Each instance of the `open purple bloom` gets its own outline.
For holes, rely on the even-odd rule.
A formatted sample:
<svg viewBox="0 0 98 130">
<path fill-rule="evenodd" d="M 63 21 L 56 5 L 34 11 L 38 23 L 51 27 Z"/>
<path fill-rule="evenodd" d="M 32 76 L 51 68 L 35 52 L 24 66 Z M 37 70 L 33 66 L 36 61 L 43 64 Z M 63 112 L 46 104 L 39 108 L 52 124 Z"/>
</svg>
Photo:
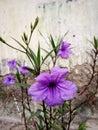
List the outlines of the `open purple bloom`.
<svg viewBox="0 0 98 130">
<path fill-rule="evenodd" d="M 29 67 L 26 66 L 21 66 L 20 65 L 19 70 L 22 74 L 28 74 L 29 72 L 27 68 Z"/>
<path fill-rule="evenodd" d="M 69 58 L 69 54 L 73 53 L 72 52 L 69 47 L 70 47 L 71 44 L 66 42 L 62 42 L 62 44 L 58 52 L 58 56 L 60 56 L 65 59 L 68 59 Z"/>
<path fill-rule="evenodd" d="M 11 85 L 15 83 L 15 79 L 14 79 L 13 75 L 7 75 L 4 80 L 4 84 L 9 85 Z"/>
<path fill-rule="evenodd" d="M 16 68 L 16 66 L 17 64 L 15 60 L 11 60 L 7 62 L 7 63 L 11 70 L 12 69 Z"/>
<path fill-rule="evenodd" d="M 29 95 L 31 95 L 33 100 L 39 101 L 43 101 L 49 106 L 54 106 L 58 105 L 63 104 L 65 100 L 69 100 L 73 99 L 77 90 L 77 89 L 76 85 L 72 82 L 67 80 L 65 80 L 66 75 L 68 74 L 68 70 L 63 68 L 55 67 L 51 70 L 51 73 L 49 73 L 45 72 L 40 74 L 36 79 L 36 83 L 35 83 L 30 87 L 28 91 Z"/>
</svg>

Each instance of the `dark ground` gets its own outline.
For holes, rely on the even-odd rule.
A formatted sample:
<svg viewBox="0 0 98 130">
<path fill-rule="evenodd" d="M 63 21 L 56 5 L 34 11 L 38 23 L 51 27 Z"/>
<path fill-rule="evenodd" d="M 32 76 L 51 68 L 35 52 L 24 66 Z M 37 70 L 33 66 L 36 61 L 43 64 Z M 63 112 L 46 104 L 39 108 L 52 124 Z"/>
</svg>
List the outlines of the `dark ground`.
<svg viewBox="0 0 98 130">
<path fill-rule="evenodd" d="M 3 76 L 0 76 L 0 130 L 24 130 L 23 121 L 21 117 L 21 103 L 17 102 L 16 99 L 19 101 L 20 99 L 21 101 L 21 95 L 20 91 L 18 87 L 17 88 L 13 87 L 13 86 L 9 88 L 3 84 Z M 73 123 L 72 122 L 71 130 L 78 130 L 78 127 L 79 123 L 84 122 L 85 122 L 87 126 L 87 130 L 98 130 L 98 93 L 97 91 L 97 95 L 86 104 L 85 109 L 82 109 L 79 114 L 80 115 L 77 115 Z M 80 92 L 82 88 L 89 80 L 91 75 L 91 69 L 89 65 L 87 64 L 83 64 L 85 65 L 79 65 L 74 68 L 69 75 L 68 78 L 72 81 L 78 86 Z M 93 92 L 97 90 L 98 91 L 96 88 L 98 88 L 98 76 L 95 76 L 92 82 L 89 86 L 89 89 L 84 94 L 80 96 L 76 96 L 76 99 L 74 103 L 75 105 L 78 104 L 84 100 L 88 96 Z M 32 106 L 33 109 L 35 110 L 37 106 L 35 102 Z M 29 82 L 33 82 L 30 80 L 29 78 Z M 32 130 L 34 130 L 33 127 Z"/>
</svg>

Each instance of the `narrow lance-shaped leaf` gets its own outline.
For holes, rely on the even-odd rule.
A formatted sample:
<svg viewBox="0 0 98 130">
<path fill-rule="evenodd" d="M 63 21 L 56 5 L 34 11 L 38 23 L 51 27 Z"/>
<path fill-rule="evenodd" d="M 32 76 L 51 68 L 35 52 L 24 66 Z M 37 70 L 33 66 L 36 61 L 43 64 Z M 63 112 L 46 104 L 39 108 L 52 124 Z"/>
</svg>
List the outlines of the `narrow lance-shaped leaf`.
<svg viewBox="0 0 98 130">
<path fill-rule="evenodd" d="M 34 62 L 33 62 L 29 52 L 27 50 L 26 54 L 29 59 L 29 60 L 31 63 L 34 69 L 36 69 L 35 66 Z"/>
<path fill-rule="evenodd" d="M 98 47 L 98 41 L 94 35 L 94 48 L 97 49 Z"/>
<path fill-rule="evenodd" d="M 4 39 L 0 37 L 0 41 L 11 48 L 19 51 L 23 53 L 25 53 L 25 52 L 17 48 L 12 46 L 9 44 L 4 40 L 2 40 Z"/>
<path fill-rule="evenodd" d="M 48 53 L 43 59 L 41 64 L 41 66 L 50 55 L 52 59 L 52 55 L 51 55 L 54 50 L 54 47 L 50 52 L 46 51 Z M 59 45 L 58 44 L 55 48 L 55 49 L 58 48 Z"/>
<path fill-rule="evenodd" d="M 39 66 L 40 68 L 40 56 L 41 58 L 40 53 L 40 43 L 38 46 L 37 57 L 38 68 Z"/>
<path fill-rule="evenodd" d="M 49 52 L 45 49 L 41 48 L 42 50 L 48 54 Z M 52 55 L 50 54 L 51 59 L 53 59 Z M 43 57 L 43 59 L 44 59 L 44 58 Z"/>
<path fill-rule="evenodd" d="M 26 49 L 19 41 L 12 37 L 11 38 L 16 42 L 26 51 Z"/>
<path fill-rule="evenodd" d="M 40 35 L 41 35 L 45 42 L 48 46 L 50 45 L 45 37 L 42 33 L 42 31 L 41 33 L 38 29 Z"/>
<path fill-rule="evenodd" d="M 68 33 L 70 31 L 65 32 L 65 33 L 61 38 L 60 42 L 62 42 L 64 38 Z"/>
<path fill-rule="evenodd" d="M 50 42 L 52 46 L 53 50 L 56 56 L 57 53 L 56 50 L 56 46 L 53 38 L 51 34 L 50 37 Z"/>
<path fill-rule="evenodd" d="M 32 33 L 35 29 L 39 21 L 39 20 L 38 16 L 35 20 L 34 25 L 31 24 L 31 31 Z"/>
<path fill-rule="evenodd" d="M 37 74 L 36 70 L 31 68 L 26 67 L 27 70 L 35 75 Z"/>
<path fill-rule="evenodd" d="M 62 42 L 60 40 L 58 44 L 57 43 L 56 51 L 58 54 L 58 51 Z"/>
<path fill-rule="evenodd" d="M 16 76 L 19 83 L 21 83 L 22 82 L 20 74 L 17 68 L 17 71 Z"/>
<path fill-rule="evenodd" d="M 0 36 L 0 40 L 2 43 L 6 43 L 4 39 L 1 37 Z"/>
<path fill-rule="evenodd" d="M 14 85 L 22 87 L 27 88 L 31 85 L 28 84 L 20 83 L 15 83 Z"/>
<path fill-rule="evenodd" d="M 62 44 L 62 42 L 64 38 L 68 33 L 68 31 L 59 39 L 58 40 L 56 50 L 57 53 L 59 49 L 61 44 Z"/>
<path fill-rule="evenodd" d="M 33 61 L 32 63 L 32 60 L 31 50 L 29 53 L 29 50 L 27 50 L 27 48 L 26 48 L 18 41 L 14 38 L 12 36 L 12 39 L 18 43 L 25 51 L 25 53 L 29 59 L 34 68 L 35 68 L 35 65 L 34 65 L 36 61 L 34 60 Z M 35 56 L 35 58 L 32 59 L 34 59 L 36 59 L 36 58 L 37 57 L 33 54 L 35 53 L 32 54 Z M 28 49 L 31 49 L 29 48 L 29 46 Z M 35 61 L 35 62 L 34 63 L 34 61 Z M 34 72 L 34 71 L 33 70 L 33 72 Z"/>
<path fill-rule="evenodd" d="M 24 31 L 22 38 L 23 42 L 26 43 L 27 46 L 28 38 L 28 37 Z"/>
<path fill-rule="evenodd" d="M 45 61 L 49 56 L 50 56 L 53 51 L 52 49 L 42 60 L 41 66 Z"/>
<path fill-rule="evenodd" d="M 33 61 L 35 65 L 35 67 L 36 69 L 38 65 L 37 61 L 37 57 L 33 51 L 33 49 L 32 51 L 29 47 L 29 53 L 28 53 L 31 58 Z"/>
<path fill-rule="evenodd" d="M 87 127 L 85 123 L 83 122 L 82 121 L 79 125 L 78 130 L 86 130 Z"/>
</svg>

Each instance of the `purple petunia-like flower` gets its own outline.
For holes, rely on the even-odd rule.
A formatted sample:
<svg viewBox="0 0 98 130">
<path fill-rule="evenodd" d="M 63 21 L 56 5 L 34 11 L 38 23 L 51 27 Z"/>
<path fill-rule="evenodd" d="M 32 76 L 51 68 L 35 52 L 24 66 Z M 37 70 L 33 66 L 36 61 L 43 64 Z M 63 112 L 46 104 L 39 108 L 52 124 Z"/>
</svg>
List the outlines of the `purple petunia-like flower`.
<svg viewBox="0 0 98 130">
<path fill-rule="evenodd" d="M 49 106 L 54 106 L 58 105 L 63 104 L 65 100 L 69 100 L 73 99 L 77 90 L 77 89 L 76 85 L 72 82 L 67 80 L 65 80 L 66 75 L 68 74 L 68 70 L 63 68 L 58 67 L 54 67 L 53 69 L 52 67 L 51 73 L 46 73 L 48 72 L 41 73 L 36 79 L 35 77 L 36 81 L 30 88 L 29 87 L 28 94 L 32 96 L 32 100 L 33 99 L 37 101 L 43 101 Z"/>
<path fill-rule="evenodd" d="M 7 63 L 11 70 L 12 69 L 16 68 L 16 66 L 17 64 L 15 60 L 11 60 L 7 62 Z"/>
<path fill-rule="evenodd" d="M 7 75 L 4 79 L 4 84 L 9 85 L 11 85 L 15 83 L 15 80 L 13 75 Z"/>
<path fill-rule="evenodd" d="M 22 74 L 28 74 L 29 72 L 27 68 L 29 67 L 26 66 L 21 66 L 20 65 L 19 70 Z"/>
<path fill-rule="evenodd" d="M 58 52 L 58 56 L 63 57 L 61 58 L 68 59 L 69 58 L 69 54 L 73 53 L 72 52 L 69 47 L 70 47 L 71 44 L 63 41 L 60 48 Z"/>
</svg>

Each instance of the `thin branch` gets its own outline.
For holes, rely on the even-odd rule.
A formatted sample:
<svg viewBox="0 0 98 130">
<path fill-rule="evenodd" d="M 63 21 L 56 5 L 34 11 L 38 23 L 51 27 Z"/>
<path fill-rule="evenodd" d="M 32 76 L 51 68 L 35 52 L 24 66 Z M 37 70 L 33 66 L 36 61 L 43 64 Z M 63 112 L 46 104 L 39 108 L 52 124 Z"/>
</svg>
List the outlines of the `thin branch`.
<svg viewBox="0 0 98 130">
<path fill-rule="evenodd" d="M 25 53 L 25 52 L 12 46 L 7 43 L 8 42 L 3 42 L 3 43 L 11 48 L 19 51 L 23 53 Z"/>
<path fill-rule="evenodd" d="M 50 107 L 50 130 L 51 130 L 52 124 L 52 107 Z"/>
<path fill-rule="evenodd" d="M 64 126 L 64 116 L 63 118 L 64 114 L 63 116 L 64 108 L 64 103 L 62 106 L 62 114 L 61 118 L 62 126 L 62 130 L 66 130 Z"/>
<path fill-rule="evenodd" d="M 22 97 L 21 96 L 22 101 L 21 99 L 23 113 L 24 124 L 25 126 L 25 130 L 28 130 L 26 119 L 25 110 L 24 101 L 23 88 L 24 87 L 21 87 L 21 91 Z"/>
<path fill-rule="evenodd" d="M 46 130 L 49 130 L 49 128 L 46 115 L 46 109 L 44 101 L 43 102 L 43 110 L 45 122 L 46 126 Z"/>
<path fill-rule="evenodd" d="M 93 60 L 92 70 L 92 74 L 90 79 L 88 83 L 87 82 L 87 86 L 86 84 L 83 89 L 80 93 L 79 96 L 83 94 L 88 88 L 92 81 L 94 77 L 95 71 L 96 62 L 97 60 L 98 50 L 95 51 L 95 56 Z"/>
<path fill-rule="evenodd" d="M 70 130 L 70 127 L 72 119 L 72 114 L 71 105 L 71 101 L 69 101 L 69 116 L 68 129 L 66 130 Z"/>
</svg>

